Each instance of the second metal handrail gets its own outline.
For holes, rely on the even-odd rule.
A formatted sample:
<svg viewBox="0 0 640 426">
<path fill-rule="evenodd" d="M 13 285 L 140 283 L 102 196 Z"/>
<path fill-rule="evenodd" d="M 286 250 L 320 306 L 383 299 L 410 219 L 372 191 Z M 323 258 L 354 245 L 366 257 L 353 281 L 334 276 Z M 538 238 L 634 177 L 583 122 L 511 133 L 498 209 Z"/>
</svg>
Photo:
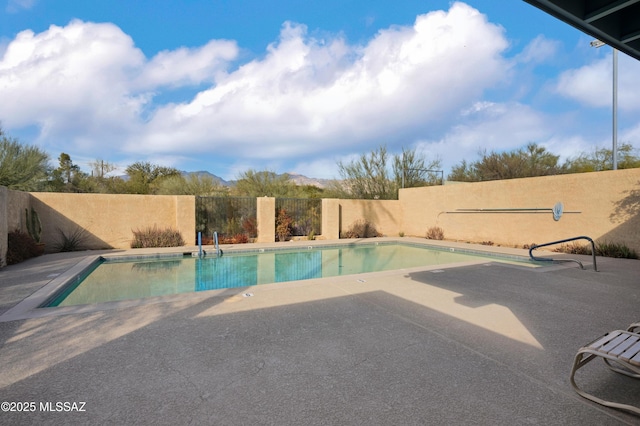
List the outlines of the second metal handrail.
<svg viewBox="0 0 640 426">
<path fill-rule="evenodd" d="M 549 258 L 535 257 L 532 252 L 533 250 L 538 248 L 577 240 L 582 239 L 588 240 L 591 244 L 594 269 L 597 273 L 596 255 L 595 244 L 593 240 L 589 237 L 585 236 L 577 236 L 579 237 L 570 238 L 551 242 L 538 245 L 535 244 L 530 247 L 529 251 L 529 255 L 533 261 L 539 261 L 566 262 L 574 262 L 578 263 L 583 270 L 585 269 L 583 265 L 580 261 L 573 259 L 557 259 Z"/>
<path fill-rule="evenodd" d="M 218 257 L 222 256 L 222 251 L 219 246 L 219 243 L 217 231 L 214 231 L 213 235 L 214 243 L 215 250 Z"/>
</svg>

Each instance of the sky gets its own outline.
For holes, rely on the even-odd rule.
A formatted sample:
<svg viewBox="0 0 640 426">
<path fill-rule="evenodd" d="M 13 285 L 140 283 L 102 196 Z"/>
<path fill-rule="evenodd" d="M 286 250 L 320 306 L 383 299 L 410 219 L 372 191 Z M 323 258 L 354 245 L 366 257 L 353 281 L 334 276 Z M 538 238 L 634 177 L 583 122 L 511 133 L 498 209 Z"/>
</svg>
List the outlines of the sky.
<svg viewBox="0 0 640 426">
<path fill-rule="evenodd" d="M 117 165 L 116 173 L 139 161 L 190 171 L 207 171 L 230 181 L 249 169 L 299 174 L 316 178 L 340 178 L 338 167 L 384 145 L 392 155 L 408 149 L 422 153 L 428 161 L 439 160 L 445 176 L 462 161 L 477 161 L 483 152 L 516 150 L 534 142 L 564 160 L 612 146 L 612 48 L 592 48 L 589 36 L 519 0 L 476 0 L 456 1 L 424 0 L 280 0 L 183 0 L 0 0 L 0 124 L 7 135 L 48 152 L 55 167 L 62 151 L 86 172 L 97 159 Z M 629 143 L 640 149 L 640 62 L 619 53 L 618 80 L 618 143 Z"/>
</svg>

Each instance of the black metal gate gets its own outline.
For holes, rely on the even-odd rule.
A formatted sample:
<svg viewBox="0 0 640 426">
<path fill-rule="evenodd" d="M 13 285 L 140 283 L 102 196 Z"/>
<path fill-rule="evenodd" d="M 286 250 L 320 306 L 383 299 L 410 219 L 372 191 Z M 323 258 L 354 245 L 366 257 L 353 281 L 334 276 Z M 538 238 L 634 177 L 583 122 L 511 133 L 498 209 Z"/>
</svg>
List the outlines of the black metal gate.
<svg viewBox="0 0 640 426">
<path fill-rule="evenodd" d="M 291 236 L 309 236 L 321 234 L 321 221 L 322 199 L 276 198 L 276 219 L 282 212 L 291 218 Z"/>
<path fill-rule="evenodd" d="M 240 235 L 244 235 L 248 238 L 257 238 L 257 201 L 255 197 L 196 197 L 196 231 L 202 233 L 203 239 L 203 243 L 207 244 L 212 237 L 213 233 L 217 232 L 219 236 L 231 238 Z"/>
</svg>

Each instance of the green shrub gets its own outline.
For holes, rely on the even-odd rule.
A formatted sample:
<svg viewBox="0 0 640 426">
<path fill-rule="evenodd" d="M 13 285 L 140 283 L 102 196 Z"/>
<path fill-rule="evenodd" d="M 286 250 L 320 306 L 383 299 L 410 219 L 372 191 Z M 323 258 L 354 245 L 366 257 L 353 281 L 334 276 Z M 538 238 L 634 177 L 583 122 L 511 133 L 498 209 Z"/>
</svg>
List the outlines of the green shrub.
<svg viewBox="0 0 640 426">
<path fill-rule="evenodd" d="M 603 242 L 596 244 L 596 254 L 602 256 L 616 258 L 638 259 L 638 254 L 632 249 L 621 243 L 613 243 Z"/>
<path fill-rule="evenodd" d="M 605 257 L 635 259 L 638 259 L 638 255 L 635 250 L 628 247 L 624 243 L 595 242 L 596 255 Z M 567 254 L 586 255 L 592 255 L 591 245 L 573 242 L 570 244 L 563 244 L 553 251 Z"/>
<path fill-rule="evenodd" d="M 38 256 L 42 254 L 42 250 L 31 236 L 18 230 L 16 230 L 8 233 L 8 243 L 6 260 L 8 265 L 19 263 L 30 258 Z"/>
<path fill-rule="evenodd" d="M 132 231 L 134 235 L 134 239 L 131 244 L 131 248 L 171 247 L 184 246 L 184 241 L 182 236 L 179 231 L 170 228 L 160 229 L 155 225 L 152 227 L 148 227 L 142 230 Z"/>
<path fill-rule="evenodd" d="M 349 229 L 341 235 L 341 238 L 369 238 L 378 237 L 382 236 L 376 229 L 374 224 L 371 223 L 366 220 L 358 220 L 353 223 Z"/>
<path fill-rule="evenodd" d="M 75 230 L 67 234 L 62 229 L 58 228 L 59 239 L 53 246 L 56 251 L 63 252 L 69 252 L 83 250 L 83 243 L 86 237 L 86 231 L 78 226 Z"/>
<path fill-rule="evenodd" d="M 442 228 L 440 227 L 435 226 L 429 228 L 426 233 L 426 237 L 427 239 L 438 240 L 444 240 L 444 232 Z"/>
</svg>

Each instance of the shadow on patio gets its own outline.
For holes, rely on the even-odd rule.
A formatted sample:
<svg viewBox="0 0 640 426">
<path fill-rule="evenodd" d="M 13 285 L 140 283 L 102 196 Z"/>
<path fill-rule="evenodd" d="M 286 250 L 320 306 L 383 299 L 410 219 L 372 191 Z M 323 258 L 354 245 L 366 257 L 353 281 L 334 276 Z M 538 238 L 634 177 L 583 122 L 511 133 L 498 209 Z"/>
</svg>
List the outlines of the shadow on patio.
<svg viewBox="0 0 640 426">
<path fill-rule="evenodd" d="M 629 297 L 637 271 L 592 273 L 568 268 L 543 273 L 491 264 L 454 268 L 437 273 L 432 271 L 371 274 L 361 283 L 350 277 L 251 287 L 252 297 L 242 297 L 243 288 L 217 296 L 207 296 L 109 311 L 1 323 L 4 399 L 10 401 L 87 401 L 84 413 L 3 413 L 10 423 L 145 423 L 172 424 L 190 422 L 214 424 L 372 424 L 479 423 L 602 424 L 637 423 L 637 417 L 586 402 L 572 391 L 567 378 L 575 350 L 599 333 L 637 319 L 638 291 Z M 592 386 L 615 397 L 637 399 L 640 385 L 597 368 Z M 526 342 L 505 335 L 504 329 L 526 330 L 534 340 Z M 434 300 L 440 290 L 449 293 L 449 300 Z M 510 316 L 495 317 L 491 308 Z M 471 313 L 488 309 L 489 315 Z"/>
</svg>

